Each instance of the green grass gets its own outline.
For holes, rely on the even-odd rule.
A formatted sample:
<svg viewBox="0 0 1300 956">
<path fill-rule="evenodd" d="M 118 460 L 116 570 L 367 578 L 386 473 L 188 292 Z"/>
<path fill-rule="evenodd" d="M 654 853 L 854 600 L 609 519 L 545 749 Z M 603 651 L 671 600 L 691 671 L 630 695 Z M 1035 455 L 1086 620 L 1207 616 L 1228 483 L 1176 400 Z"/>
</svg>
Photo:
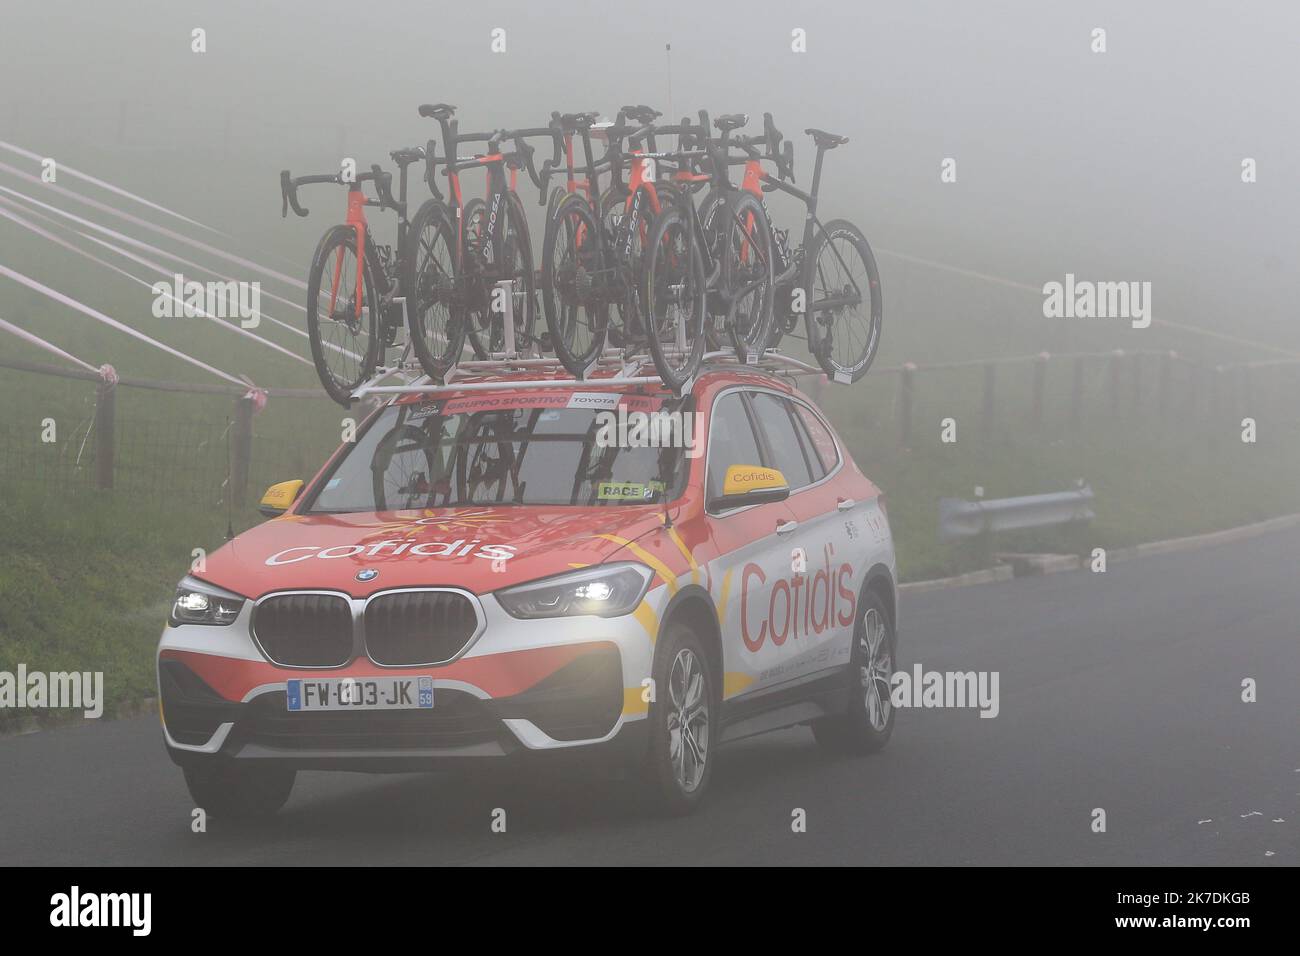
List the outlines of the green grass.
<svg viewBox="0 0 1300 956">
<path fill-rule="evenodd" d="M 173 588 L 189 564 L 193 547 L 216 548 L 223 539 L 225 519 L 216 513 L 154 509 L 139 502 L 82 496 L 60 499 L 5 487 L 0 502 L 0 670 L 14 671 L 19 663 L 40 671 L 104 671 L 106 712 L 155 693 L 152 658 Z M 0 711 L 0 730 L 17 716 Z"/>
</svg>

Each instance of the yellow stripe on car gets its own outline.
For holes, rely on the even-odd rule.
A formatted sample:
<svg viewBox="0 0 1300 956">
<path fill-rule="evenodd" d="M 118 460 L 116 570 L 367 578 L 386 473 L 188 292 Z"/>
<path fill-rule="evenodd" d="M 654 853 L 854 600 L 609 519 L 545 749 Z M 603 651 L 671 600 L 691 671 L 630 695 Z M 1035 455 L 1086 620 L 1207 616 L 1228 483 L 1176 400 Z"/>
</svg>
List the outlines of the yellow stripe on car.
<svg viewBox="0 0 1300 956">
<path fill-rule="evenodd" d="M 596 536 L 613 542 L 625 547 L 646 564 L 652 568 L 667 585 L 671 594 L 675 594 L 678 590 L 677 577 L 663 562 L 632 541 L 612 534 L 601 534 Z"/>
</svg>

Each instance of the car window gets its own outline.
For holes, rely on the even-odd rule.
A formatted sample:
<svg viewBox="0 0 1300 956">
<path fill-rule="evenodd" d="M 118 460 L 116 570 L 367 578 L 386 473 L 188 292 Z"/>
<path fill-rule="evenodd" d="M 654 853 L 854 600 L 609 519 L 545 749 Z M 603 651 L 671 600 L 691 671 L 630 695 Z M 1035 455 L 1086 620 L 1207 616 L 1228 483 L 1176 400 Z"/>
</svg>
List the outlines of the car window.
<svg viewBox="0 0 1300 956">
<path fill-rule="evenodd" d="M 806 486 L 814 480 L 803 447 L 805 442 L 795 424 L 786 401 L 781 397 L 769 392 L 757 392 L 752 395 L 753 409 L 767 439 L 767 444 L 772 456 L 771 464 L 783 473 L 791 490 Z"/>
<path fill-rule="evenodd" d="M 728 467 L 735 465 L 764 465 L 760 450 L 739 392 L 733 392 L 724 396 L 714 404 L 710 420 L 710 440 L 708 456 L 707 493 L 710 499 L 721 492 Z"/>
<path fill-rule="evenodd" d="M 605 440 L 599 409 L 567 407 L 568 395 L 475 397 L 390 406 L 382 411 L 360 439 L 340 459 L 310 505 L 311 512 L 360 512 L 476 505 L 544 505 L 571 506 L 657 504 L 681 495 L 688 470 L 681 466 L 683 450 L 669 442 L 629 444 L 627 448 Z M 669 415 L 682 411 L 683 402 L 671 399 L 656 411 Z"/>
<path fill-rule="evenodd" d="M 798 402 L 793 403 L 798 419 L 809 435 L 813 449 L 825 472 L 831 472 L 839 463 L 839 455 L 835 441 L 829 429 L 819 416 L 808 407 Z"/>
</svg>

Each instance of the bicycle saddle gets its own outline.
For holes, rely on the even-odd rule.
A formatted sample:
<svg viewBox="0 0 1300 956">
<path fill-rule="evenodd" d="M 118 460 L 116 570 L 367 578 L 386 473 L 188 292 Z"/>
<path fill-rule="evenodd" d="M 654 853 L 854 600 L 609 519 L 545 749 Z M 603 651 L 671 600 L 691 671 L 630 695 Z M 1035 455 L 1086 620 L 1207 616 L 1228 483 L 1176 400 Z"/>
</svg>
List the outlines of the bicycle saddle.
<svg viewBox="0 0 1300 956">
<path fill-rule="evenodd" d="M 390 156 L 393 161 L 400 166 L 405 166 L 411 163 L 425 158 L 425 149 L 422 147 L 405 147 L 390 152 Z"/>
<path fill-rule="evenodd" d="M 622 107 L 621 111 L 623 115 L 637 123 L 644 125 L 652 122 L 663 114 L 645 105 L 638 105 L 636 106 L 626 106 Z"/>
<path fill-rule="evenodd" d="M 598 112 L 583 112 L 579 113 L 567 113 L 563 114 L 559 117 L 559 121 L 562 127 L 567 130 L 576 130 L 588 128 L 593 124 L 598 117 Z"/>
<path fill-rule="evenodd" d="M 455 106 L 442 103 L 436 104 L 423 104 L 419 106 L 418 112 L 421 117 L 430 118 L 440 120 L 448 118 L 454 114 L 456 110 Z"/>
<path fill-rule="evenodd" d="M 818 148 L 832 149 L 837 146 L 849 142 L 848 137 L 842 136 L 814 128 L 808 128 L 804 132 L 813 137 L 815 143 Z"/>
<path fill-rule="evenodd" d="M 743 127 L 747 124 L 749 119 L 747 114 L 739 113 L 734 114 L 727 114 L 717 117 L 714 121 L 714 126 L 723 133 Z"/>
</svg>

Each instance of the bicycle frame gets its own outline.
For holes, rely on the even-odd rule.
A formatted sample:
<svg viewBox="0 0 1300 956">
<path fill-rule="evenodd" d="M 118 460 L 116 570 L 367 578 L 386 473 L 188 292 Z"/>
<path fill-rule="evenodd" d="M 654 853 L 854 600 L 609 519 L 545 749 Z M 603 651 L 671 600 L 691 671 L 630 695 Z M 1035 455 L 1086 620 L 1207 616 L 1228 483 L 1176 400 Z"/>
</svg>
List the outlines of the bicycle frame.
<svg viewBox="0 0 1300 956">
<path fill-rule="evenodd" d="M 746 164 L 746 174 L 742 188 L 753 193 L 758 197 L 770 226 L 771 220 L 762 187 L 766 186 L 792 196 L 802 202 L 806 209 L 801 249 L 809 248 L 818 231 L 825 234 L 825 227 L 816 214 L 824 150 L 819 150 L 815 166 L 813 182 L 809 191 L 805 191 L 766 172 L 756 159 Z M 774 278 L 774 284 L 784 284 L 794 279 L 801 263 L 797 257 L 775 240 L 776 230 L 772 227 L 773 245 L 782 271 Z M 862 291 L 854 281 L 855 295 L 822 299 L 807 305 L 809 313 L 859 305 L 863 300 Z M 827 244 L 848 274 L 848 265 L 833 244 Z"/>
</svg>

